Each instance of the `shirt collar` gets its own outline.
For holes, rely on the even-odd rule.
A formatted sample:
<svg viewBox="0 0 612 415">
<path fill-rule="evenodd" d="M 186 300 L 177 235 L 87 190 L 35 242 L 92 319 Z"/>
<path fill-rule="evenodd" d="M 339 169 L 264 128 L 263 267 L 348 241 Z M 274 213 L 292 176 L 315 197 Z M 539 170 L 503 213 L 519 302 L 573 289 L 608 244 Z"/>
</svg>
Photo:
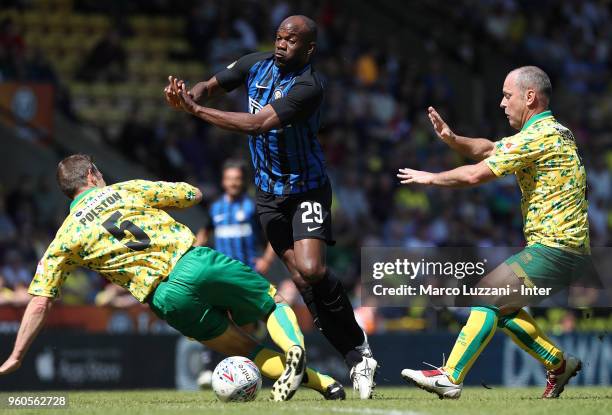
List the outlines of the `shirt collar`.
<svg viewBox="0 0 612 415">
<path fill-rule="evenodd" d="M 71 210 L 88 194 L 94 190 L 98 189 L 95 187 L 93 187 L 89 189 L 84 191 L 77 196 L 71 203 L 70 206 L 70 210 Z"/>
<path fill-rule="evenodd" d="M 521 131 L 525 130 L 535 123 L 547 117 L 552 117 L 552 113 L 549 109 L 538 114 L 533 115 L 525 124 L 522 128 Z"/>
</svg>

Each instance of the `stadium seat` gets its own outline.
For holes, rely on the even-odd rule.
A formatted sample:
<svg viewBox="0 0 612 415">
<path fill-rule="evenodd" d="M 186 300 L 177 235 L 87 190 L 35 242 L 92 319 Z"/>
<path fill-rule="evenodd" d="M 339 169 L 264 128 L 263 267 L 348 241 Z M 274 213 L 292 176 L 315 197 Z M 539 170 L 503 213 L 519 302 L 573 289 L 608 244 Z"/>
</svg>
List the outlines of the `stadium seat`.
<svg viewBox="0 0 612 415">
<path fill-rule="evenodd" d="M 46 26 L 47 30 L 51 33 L 58 34 L 69 33 L 70 29 L 68 15 L 61 13 L 53 13 L 48 15 L 47 14 L 46 22 Z"/>
<path fill-rule="evenodd" d="M 136 35 L 148 35 L 151 31 L 151 25 L 150 18 L 146 16 L 133 16 L 129 18 L 129 22 L 132 29 Z"/>
<path fill-rule="evenodd" d="M 101 34 L 107 31 L 110 27 L 110 21 L 108 17 L 104 15 L 99 15 L 91 15 L 87 17 L 88 24 L 91 32 L 93 33 L 97 33 Z"/>
<path fill-rule="evenodd" d="M 24 26 L 24 30 L 27 32 L 32 31 L 41 32 L 45 30 L 46 24 L 45 14 L 38 11 L 28 11 L 23 14 L 22 22 Z"/>
</svg>

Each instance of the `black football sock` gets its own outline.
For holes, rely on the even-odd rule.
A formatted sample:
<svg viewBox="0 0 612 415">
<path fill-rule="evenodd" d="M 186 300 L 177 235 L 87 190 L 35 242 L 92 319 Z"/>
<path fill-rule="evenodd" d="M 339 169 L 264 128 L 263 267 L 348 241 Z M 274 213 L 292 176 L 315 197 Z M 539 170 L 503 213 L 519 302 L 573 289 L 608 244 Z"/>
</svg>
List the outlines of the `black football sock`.
<svg viewBox="0 0 612 415">
<path fill-rule="evenodd" d="M 317 304 L 314 295 L 313 288 L 310 286 L 300 291 L 303 299 L 311 314 L 314 324 L 321 332 L 335 349 L 343 356 L 345 356 L 348 350 L 351 350 L 351 346 L 343 336 L 342 331 L 336 324 L 328 311 Z"/>
<path fill-rule="evenodd" d="M 318 312 L 319 321 L 324 328 L 327 325 L 335 327 L 334 332 L 329 334 L 328 338 L 332 337 L 341 339 L 336 342 L 343 347 L 337 348 L 343 357 L 347 355 L 349 351 L 353 350 L 363 344 L 365 340 L 364 332 L 358 324 L 355 318 L 354 311 L 346 292 L 340 281 L 338 280 L 328 271 L 324 277 L 316 283 L 312 284 L 314 297 Z M 336 341 L 329 341 L 335 345 Z"/>
</svg>

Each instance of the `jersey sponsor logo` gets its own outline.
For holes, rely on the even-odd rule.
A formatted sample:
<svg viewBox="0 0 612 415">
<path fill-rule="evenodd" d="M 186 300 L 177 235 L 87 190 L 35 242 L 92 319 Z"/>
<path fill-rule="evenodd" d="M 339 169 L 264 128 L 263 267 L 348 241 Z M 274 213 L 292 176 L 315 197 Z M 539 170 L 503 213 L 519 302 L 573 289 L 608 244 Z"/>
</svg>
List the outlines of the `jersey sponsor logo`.
<svg viewBox="0 0 612 415">
<path fill-rule="evenodd" d="M 269 86 L 261 85 L 257 83 L 255 85 L 256 88 L 261 89 L 269 89 Z"/>
<path fill-rule="evenodd" d="M 283 97 L 283 93 L 281 89 L 276 89 L 273 95 L 275 100 L 277 100 Z"/>
<path fill-rule="evenodd" d="M 235 61 L 226 67 L 228 68 L 226 69 L 231 69 L 236 65 L 237 61 Z"/>
<path fill-rule="evenodd" d="M 313 227 L 308 226 L 307 229 L 308 232 L 311 232 L 320 228 L 321 228 L 321 226 Z"/>
<path fill-rule="evenodd" d="M 78 218 L 84 215 L 79 221 L 82 225 L 86 225 L 89 222 L 93 222 L 97 218 L 99 218 L 101 213 L 107 208 L 112 205 L 116 202 L 122 199 L 118 192 L 112 193 L 104 192 L 98 195 L 83 208 L 76 212 L 74 216 Z"/>
<path fill-rule="evenodd" d="M 249 97 L 249 111 L 251 114 L 255 114 L 261 110 L 262 109 L 262 105 L 255 100 L 253 98 Z"/>
<path fill-rule="evenodd" d="M 215 229 L 215 236 L 218 238 L 235 238 L 250 237 L 253 233 L 252 225 L 247 223 L 245 224 L 219 225 Z"/>
<path fill-rule="evenodd" d="M 213 216 L 213 220 L 215 223 L 220 222 L 224 220 L 226 216 L 225 214 L 217 214 Z"/>
</svg>

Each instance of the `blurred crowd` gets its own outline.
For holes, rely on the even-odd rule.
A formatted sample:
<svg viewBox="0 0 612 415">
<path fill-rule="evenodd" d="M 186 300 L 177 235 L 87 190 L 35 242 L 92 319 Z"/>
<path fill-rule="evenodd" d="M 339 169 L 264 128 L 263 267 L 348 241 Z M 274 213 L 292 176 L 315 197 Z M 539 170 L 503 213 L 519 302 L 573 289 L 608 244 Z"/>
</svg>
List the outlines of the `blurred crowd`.
<svg viewBox="0 0 612 415">
<path fill-rule="evenodd" d="M 312 16 L 319 25 L 319 42 L 315 66 L 326 82 L 323 124 L 319 137 L 323 145 L 334 190 L 334 223 L 337 246 L 330 250 L 330 262 L 348 287 L 358 286 L 361 246 L 427 247 L 432 246 L 524 246 L 518 188 L 513 175 L 470 190 L 452 190 L 399 186 L 394 173 L 402 166 L 438 172 L 466 163 L 436 138 L 424 110 L 434 104 L 460 133 L 497 139 L 512 133 L 498 106 L 485 107 L 480 121 L 471 122 L 455 119 L 461 100 L 446 71 L 449 63 L 463 62 L 471 68 L 480 67 L 478 58 L 494 51 L 509 62 L 538 64 L 551 75 L 555 96 L 551 106 L 558 119 L 574 131 L 588 171 L 591 235 L 592 246 L 612 246 L 612 136 L 610 132 L 612 108 L 610 69 L 612 65 L 610 10 L 608 1 L 588 0 L 529 2 L 516 0 L 467 0 L 459 2 L 433 1 L 430 9 L 443 8 L 449 21 L 465 30 L 453 53 L 443 54 L 437 47 L 426 60 L 416 60 L 402 52 L 401 39 L 381 31 L 380 37 L 372 40 L 361 35 L 363 17 L 346 14 L 331 1 L 179 1 L 180 7 L 171 7 L 171 2 L 155 1 L 152 13 L 186 14 L 186 34 L 194 55 L 211 69 L 204 79 L 246 53 L 272 48 L 275 29 L 285 16 L 296 13 Z M 112 145 L 166 180 L 187 180 L 199 184 L 209 203 L 218 196 L 221 164 L 229 157 L 249 159 L 246 137 L 218 130 L 185 115 L 179 122 L 144 122 L 135 108 Z M 4 189 L 0 196 L 0 242 L 1 246 L 0 297 L 21 301 L 20 287 L 30 279 L 38 257 L 59 223 L 54 211 L 46 220 L 39 210 L 46 208 L 38 191 L 22 189 Z M 28 52 L 9 22 L 3 23 L 0 35 L 0 77 L 25 76 L 31 72 L 55 82 L 38 51 Z M 125 54 L 113 34 L 94 47 L 110 55 L 94 62 L 85 58 L 84 64 L 103 69 L 106 62 L 112 62 L 111 78 L 121 67 Z M 245 93 L 239 91 L 213 103 L 219 109 L 246 111 Z M 93 302 L 102 282 L 85 272 L 80 284 L 83 302 Z M 406 315 L 406 310 L 382 310 L 377 314 L 362 309 L 363 321 Z M 19 61 L 38 62 L 38 66 L 29 64 L 8 72 L 6 66 Z M 503 77 L 499 78 L 500 90 L 487 91 L 493 103 L 500 97 Z M 471 72 L 470 82 L 483 76 L 483 69 Z M 83 2 L 86 6 L 104 10 L 100 2 Z M 447 34 L 441 36 L 454 40 L 451 23 Z M 19 203 L 11 194 L 22 193 Z M 80 76 L 91 76 L 91 71 L 84 70 Z"/>
</svg>

